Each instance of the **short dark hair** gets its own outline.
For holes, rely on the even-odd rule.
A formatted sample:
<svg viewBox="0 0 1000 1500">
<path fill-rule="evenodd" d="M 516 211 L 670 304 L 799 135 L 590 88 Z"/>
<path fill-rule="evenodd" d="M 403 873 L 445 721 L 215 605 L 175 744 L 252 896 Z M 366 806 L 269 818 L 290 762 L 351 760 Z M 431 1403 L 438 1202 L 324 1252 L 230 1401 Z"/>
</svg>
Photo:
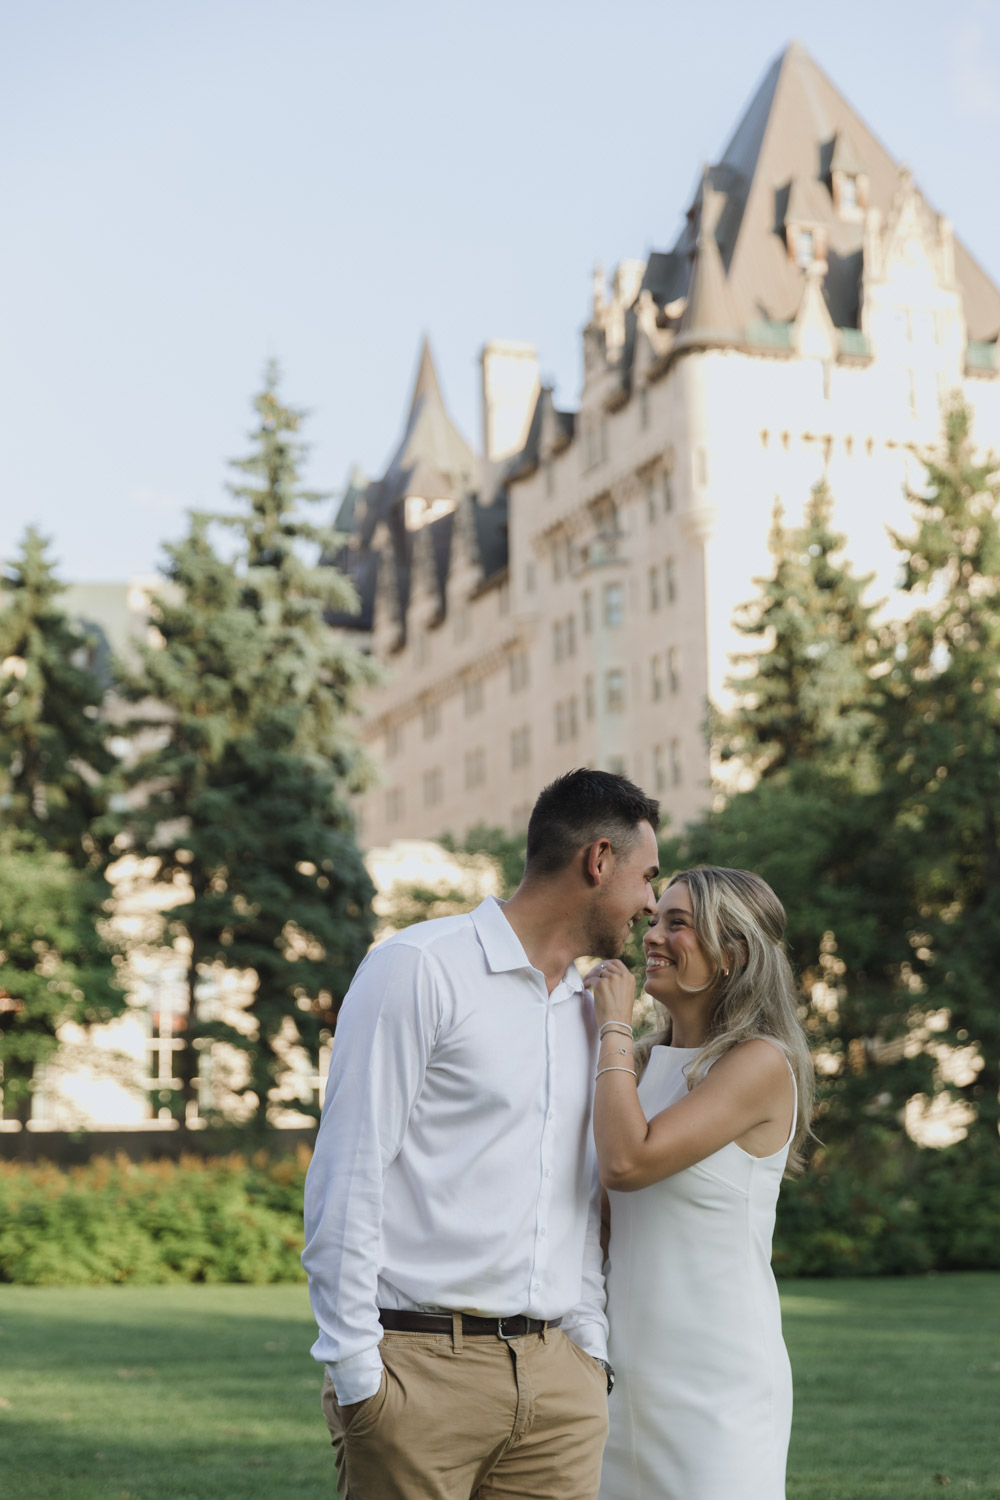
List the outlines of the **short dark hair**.
<svg viewBox="0 0 1000 1500">
<path fill-rule="evenodd" d="M 608 838 L 615 854 L 626 852 L 637 840 L 639 823 L 647 820 L 656 831 L 659 823 L 659 803 L 624 776 L 599 770 L 577 769 L 563 775 L 544 788 L 536 801 L 528 824 L 525 876 L 549 876 L 565 868 L 577 851 L 602 837 Z"/>
</svg>

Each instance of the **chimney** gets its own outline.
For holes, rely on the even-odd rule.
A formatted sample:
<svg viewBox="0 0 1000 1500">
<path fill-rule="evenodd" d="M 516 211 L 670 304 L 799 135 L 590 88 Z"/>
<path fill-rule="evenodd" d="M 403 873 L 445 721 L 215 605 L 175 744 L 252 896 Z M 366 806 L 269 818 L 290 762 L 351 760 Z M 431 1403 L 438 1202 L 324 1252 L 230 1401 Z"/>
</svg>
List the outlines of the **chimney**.
<svg viewBox="0 0 1000 1500">
<path fill-rule="evenodd" d="M 481 356 L 482 382 L 482 441 L 484 458 L 489 462 L 495 462 L 520 452 L 524 445 L 540 389 L 539 370 L 536 349 L 530 344 L 505 341 L 492 341 L 484 346 Z"/>
</svg>

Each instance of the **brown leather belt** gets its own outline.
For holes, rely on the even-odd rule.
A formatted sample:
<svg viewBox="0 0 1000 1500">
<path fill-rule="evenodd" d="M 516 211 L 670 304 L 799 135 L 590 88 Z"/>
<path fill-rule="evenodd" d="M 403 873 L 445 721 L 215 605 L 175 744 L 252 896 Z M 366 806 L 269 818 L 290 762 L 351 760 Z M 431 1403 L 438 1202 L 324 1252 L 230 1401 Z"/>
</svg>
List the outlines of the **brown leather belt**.
<svg viewBox="0 0 1000 1500">
<path fill-rule="evenodd" d="M 562 1318 L 546 1320 L 531 1319 L 523 1315 L 499 1318 L 489 1318 L 460 1313 L 462 1336 L 493 1336 L 507 1340 L 529 1334 L 541 1333 L 548 1328 L 559 1328 Z M 437 1314 L 409 1311 L 379 1309 L 380 1324 L 388 1331 L 396 1331 L 451 1334 L 453 1330 L 453 1318 L 451 1314 Z"/>
</svg>

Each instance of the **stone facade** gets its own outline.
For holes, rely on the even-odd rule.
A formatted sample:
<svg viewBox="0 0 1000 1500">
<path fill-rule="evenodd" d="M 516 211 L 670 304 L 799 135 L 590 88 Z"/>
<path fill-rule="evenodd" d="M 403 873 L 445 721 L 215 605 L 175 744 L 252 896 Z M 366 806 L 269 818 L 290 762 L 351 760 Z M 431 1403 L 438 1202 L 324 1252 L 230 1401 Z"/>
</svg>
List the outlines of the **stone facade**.
<svg viewBox="0 0 1000 1500">
<path fill-rule="evenodd" d="M 363 632 L 388 674 L 368 698 L 365 734 L 381 779 L 359 804 L 363 842 L 463 833 L 479 821 L 519 831 L 541 786 L 565 769 L 584 764 L 624 770 L 661 799 L 672 825 L 681 825 L 707 802 L 710 770 L 702 727 L 708 703 L 724 701 L 732 653 L 742 646 L 732 616 L 769 568 L 767 539 L 776 502 L 794 525 L 816 481 L 827 479 L 856 570 L 875 573 L 873 597 L 889 596 L 899 567 L 886 528 L 908 528 L 904 487 L 920 480 L 919 453 L 938 438 L 943 404 L 958 390 L 970 402 L 980 445 L 1000 447 L 1000 293 L 804 50 L 793 44 L 772 65 L 719 162 L 706 171 L 675 248 L 618 266 L 609 288 L 598 271 L 583 341 L 583 388 L 578 412 L 559 412 L 546 388 L 527 406 L 536 388 L 524 346 L 488 346 L 483 356 L 485 454 L 476 461 L 450 424 L 426 346 L 403 442 L 384 479 L 350 493 L 339 518 L 351 541 L 337 559 L 358 581 L 362 614 L 338 625 Z M 526 432 L 521 451 L 509 457 L 491 450 L 490 434 Z M 491 413 L 497 390 L 505 403 L 500 419 Z"/>
</svg>

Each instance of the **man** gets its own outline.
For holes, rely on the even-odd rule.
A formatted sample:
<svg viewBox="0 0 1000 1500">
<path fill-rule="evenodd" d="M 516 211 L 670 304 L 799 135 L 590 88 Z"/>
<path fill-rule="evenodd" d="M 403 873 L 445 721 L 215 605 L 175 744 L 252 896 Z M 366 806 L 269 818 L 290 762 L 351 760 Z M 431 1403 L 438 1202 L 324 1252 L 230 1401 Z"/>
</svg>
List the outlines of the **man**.
<svg viewBox="0 0 1000 1500">
<path fill-rule="evenodd" d="M 573 962 L 578 955 L 617 958 L 635 921 L 655 911 L 658 805 L 622 776 L 580 769 L 544 789 L 530 817 L 524 880 L 506 905 L 489 898 L 469 915 L 433 920 L 402 931 L 368 953 L 341 1010 L 321 1126 L 306 1186 L 306 1267 L 319 1336 L 311 1352 L 328 1367 L 322 1402 L 335 1449 L 341 1500 L 593 1499 L 598 1486 L 610 1388 L 600 1244 L 600 1200 L 590 1120 L 598 1037 L 592 1005 Z"/>
</svg>

